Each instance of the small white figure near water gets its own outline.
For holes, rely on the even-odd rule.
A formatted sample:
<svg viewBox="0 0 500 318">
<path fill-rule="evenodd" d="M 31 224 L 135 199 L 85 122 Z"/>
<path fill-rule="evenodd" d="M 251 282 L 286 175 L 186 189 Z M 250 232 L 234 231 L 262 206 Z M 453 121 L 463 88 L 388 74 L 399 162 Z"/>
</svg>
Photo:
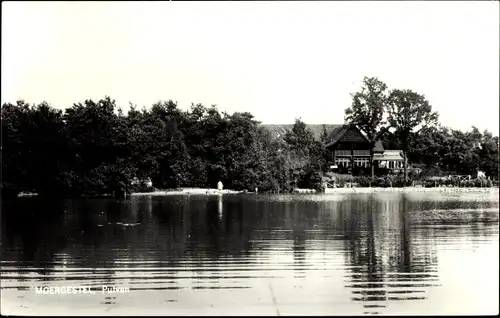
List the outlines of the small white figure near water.
<svg viewBox="0 0 500 318">
<path fill-rule="evenodd" d="M 220 180 L 217 184 L 217 190 L 222 191 L 223 189 L 223 185 L 221 181 Z"/>
</svg>

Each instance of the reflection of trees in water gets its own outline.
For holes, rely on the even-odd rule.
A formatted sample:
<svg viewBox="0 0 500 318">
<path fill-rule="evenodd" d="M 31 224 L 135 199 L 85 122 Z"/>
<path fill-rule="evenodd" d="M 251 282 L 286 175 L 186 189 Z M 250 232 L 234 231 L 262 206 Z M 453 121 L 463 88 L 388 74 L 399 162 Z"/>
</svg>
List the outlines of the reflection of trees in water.
<svg viewBox="0 0 500 318">
<path fill-rule="evenodd" d="M 340 209 L 346 212 L 343 216 L 348 220 L 345 224 L 344 230 L 347 236 L 346 244 L 346 249 L 348 260 L 348 264 L 352 270 L 348 279 L 349 283 L 349 287 L 353 288 L 353 300 L 369 302 L 380 301 L 385 301 L 387 298 L 387 291 L 383 289 L 385 267 L 381 257 L 382 255 L 378 242 L 377 231 L 375 231 L 377 212 L 371 199 L 366 202 L 354 202 L 350 208 L 345 202 L 340 202 Z M 367 303 L 366 308 L 379 306 Z"/>
<path fill-rule="evenodd" d="M 304 278 L 305 276 L 306 254 L 307 256 L 306 242 L 307 236 L 308 220 L 314 219 L 314 215 L 310 215 L 316 211 L 307 208 L 307 205 L 302 202 L 293 202 L 288 210 L 292 215 L 292 228 L 293 248 L 292 246 L 294 265 L 294 278 Z"/>
<path fill-rule="evenodd" d="M 48 274 L 53 266 L 62 266 L 62 258 L 69 264 L 63 265 L 89 268 L 104 267 L 187 266 L 199 268 L 205 266 L 223 266 L 224 261 L 258 262 L 278 248 L 284 248 L 276 261 L 283 261 L 288 256 L 293 257 L 294 277 L 306 277 L 308 262 L 315 262 L 309 257 L 314 249 L 326 251 L 343 249 L 350 269 L 348 287 L 353 289 L 353 299 L 364 302 L 368 306 L 384 306 L 388 301 L 421 296 L 426 284 L 434 275 L 432 266 L 437 262 L 434 251 L 435 237 L 442 231 L 451 230 L 415 225 L 420 221 L 418 211 L 435 209 L 462 208 L 459 202 L 412 202 L 403 196 L 399 199 L 362 195 L 344 199 L 323 201 L 300 200 L 301 195 L 282 200 L 285 196 L 144 197 L 134 197 L 129 200 L 77 200 L 58 202 L 23 201 L 19 206 L 4 207 L 20 213 L 3 214 L 6 222 L 2 222 L 2 252 L 4 259 L 42 268 L 39 273 Z M 472 225 L 457 229 L 473 237 L 485 228 L 481 221 L 486 216 L 478 212 Z M 464 203 L 467 208 L 481 207 L 481 202 Z M 396 289 L 396 283 L 407 286 Z M 485 210 L 492 203 L 484 203 Z M 43 214 L 31 213 L 43 210 Z"/>
<path fill-rule="evenodd" d="M 410 202 L 403 196 L 397 199 L 380 201 L 372 197 L 364 206 L 358 205 L 351 210 L 351 214 L 358 215 L 350 217 L 348 232 L 349 236 L 347 252 L 349 265 L 353 268 L 348 276 L 348 287 L 353 288 L 353 301 L 361 301 L 366 309 L 373 308 L 386 307 L 389 301 L 421 299 L 426 288 L 430 286 L 426 281 L 435 275 L 429 273 L 433 271 L 432 266 L 436 263 L 436 259 L 432 256 L 432 245 L 421 244 L 425 239 L 412 230 L 409 217 L 410 209 Z M 354 218 L 359 222 L 353 223 Z"/>
<path fill-rule="evenodd" d="M 10 261 L 16 261 L 21 267 L 41 267 L 40 274 L 51 273 L 53 266 L 76 266 L 90 268 L 110 265 L 115 260 L 124 256 L 122 251 L 133 246 L 123 238 L 135 239 L 133 234 L 124 232 L 127 228 L 116 226 L 115 222 L 130 223 L 140 220 L 141 216 L 134 215 L 129 206 L 123 202 L 112 200 L 78 200 L 56 201 L 41 201 L 37 199 L 16 201 L 13 206 L 5 206 L 3 225 L 8 224 L 2 232 L 4 245 L 2 244 L 6 258 Z M 19 255 L 23 259 L 15 259 Z"/>
<path fill-rule="evenodd" d="M 409 212 L 408 204 L 409 202 L 404 195 L 400 203 L 399 213 L 401 222 L 400 243 L 401 251 L 399 254 L 401 257 L 397 263 L 399 264 L 399 272 L 405 272 L 407 273 L 412 271 L 412 267 L 411 250 L 410 233 L 409 218 L 406 216 Z M 425 271 L 425 267 L 420 271 Z M 414 270 L 419 271 L 418 268 Z"/>
<path fill-rule="evenodd" d="M 418 246 L 426 245 L 446 244 L 451 242 L 443 242 L 443 237 L 459 237 L 464 238 L 469 241 L 474 245 L 485 238 L 498 232 L 498 201 L 461 201 L 443 200 L 413 201 L 410 205 L 411 213 L 408 213 L 407 217 L 412 228 L 412 232 L 420 238 Z"/>
<path fill-rule="evenodd" d="M 59 251 L 65 248 L 68 244 L 67 237 L 73 230 L 64 226 L 64 215 L 66 207 L 65 202 L 43 201 L 37 198 L 29 198 L 2 204 L 2 261 L 15 262 L 18 267 L 33 267 L 38 268 L 37 273 L 44 274 L 50 273 L 54 260 L 54 255 Z"/>
<path fill-rule="evenodd" d="M 342 201 L 339 212 L 337 203 L 319 202 L 272 202 L 245 197 L 157 198 L 133 198 L 129 201 L 99 200 L 72 201 L 63 207 L 67 210 L 55 220 L 46 219 L 44 223 L 32 224 L 33 230 L 26 230 L 30 226 L 19 232 L 26 242 L 26 248 L 35 250 L 38 243 L 45 245 L 39 250 L 56 252 L 63 249 L 83 261 L 87 260 L 91 266 L 97 257 L 103 263 L 112 261 L 116 257 L 123 259 L 141 259 L 145 252 L 155 251 L 160 259 L 167 261 L 187 256 L 193 257 L 202 256 L 215 258 L 221 255 L 231 255 L 235 257 L 259 249 L 259 243 L 270 238 L 289 240 L 293 243 L 293 251 L 297 262 L 304 254 L 307 239 L 327 239 L 334 233 L 341 233 L 344 228 L 353 229 L 345 232 L 355 244 L 359 244 L 356 239 L 369 223 L 358 219 L 357 214 L 350 213 L 351 205 L 360 206 L 364 203 Z M 122 224 L 141 223 L 136 226 L 122 226 Z M 106 250 L 109 254 L 98 252 Z M 290 231 L 273 231 L 273 229 Z M 257 240 L 256 246 L 251 242 Z"/>
<path fill-rule="evenodd" d="M 246 206 L 236 200 L 227 200 L 215 197 L 199 198 L 194 197 L 186 200 L 161 200 L 153 201 L 153 215 L 159 221 L 158 232 L 158 239 L 169 242 L 166 252 L 169 259 L 173 261 L 183 259 L 188 259 L 199 264 L 208 259 L 217 259 L 222 256 L 236 257 L 240 254 L 250 249 L 250 232 L 255 219 L 258 215 L 244 214 Z"/>
</svg>

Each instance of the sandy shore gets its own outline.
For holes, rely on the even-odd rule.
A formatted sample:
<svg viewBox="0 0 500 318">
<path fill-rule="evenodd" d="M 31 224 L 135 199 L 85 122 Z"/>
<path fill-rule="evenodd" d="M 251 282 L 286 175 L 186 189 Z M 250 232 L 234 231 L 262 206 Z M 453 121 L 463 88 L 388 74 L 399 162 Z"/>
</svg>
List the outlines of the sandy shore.
<svg viewBox="0 0 500 318">
<path fill-rule="evenodd" d="M 243 193 L 243 191 L 225 190 L 210 189 L 198 188 L 180 188 L 175 190 L 169 191 L 161 191 L 141 193 L 133 193 L 129 195 L 134 196 L 157 196 L 178 195 L 213 195 L 230 194 L 234 194 Z"/>
</svg>

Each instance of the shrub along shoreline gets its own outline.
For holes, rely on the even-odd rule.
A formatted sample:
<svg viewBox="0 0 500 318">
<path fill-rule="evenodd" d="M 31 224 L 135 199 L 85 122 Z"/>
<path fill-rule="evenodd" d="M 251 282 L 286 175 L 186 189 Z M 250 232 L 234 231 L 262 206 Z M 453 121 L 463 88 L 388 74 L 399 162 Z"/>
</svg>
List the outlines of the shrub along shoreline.
<svg viewBox="0 0 500 318">
<path fill-rule="evenodd" d="M 372 178 L 370 177 L 362 176 L 352 177 L 348 176 L 343 178 L 331 179 L 325 178 L 325 182 L 333 183 L 337 188 L 350 187 L 367 187 L 384 188 L 417 187 L 431 188 L 442 187 L 471 188 L 485 188 L 498 187 L 499 183 L 498 180 L 492 180 L 485 178 L 478 178 L 460 181 L 449 179 L 440 179 L 434 180 L 429 178 L 425 178 L 418 180 L 409 180 L 405 182 L 404 178 L 400 176 L 389 176 Z"/>
</svg>

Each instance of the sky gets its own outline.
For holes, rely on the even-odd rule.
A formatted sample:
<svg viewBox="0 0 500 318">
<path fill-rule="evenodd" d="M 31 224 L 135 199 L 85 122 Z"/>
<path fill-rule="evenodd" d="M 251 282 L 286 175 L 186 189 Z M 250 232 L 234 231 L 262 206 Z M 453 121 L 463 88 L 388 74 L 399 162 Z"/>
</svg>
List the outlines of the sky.
<svg viewBox="0 0 500 318">
<path fill-rule="evenodd" d="M 30 103 L 48 102 L 55 108 L 64 109 L 90 98 L 96 100 L 109 95 L 126 110 L 130 102 L 140 108 L 147 107 L 160 100 L 175 100 L 181 109 L 188 109 L 192 103 L 215 105 L 227 113 L 249 111 L 260 121 L 267 124 L 291 124 L 298 117 L 309 124 L 335 124 L 343 122 L 345 108 L 351 105 L 351 93 L 358 91 L 364 76 L 376 76 L 391 88 L 410 89 L 424 95 L 439 114 L 441 124 L 465 131 L 473 126 L 499 134 L 499 1 L 421 2 L 314 1 L 308 2 L 62 2 L 2 2 L 2 103 L 23 100 Z"/>
</svg>

